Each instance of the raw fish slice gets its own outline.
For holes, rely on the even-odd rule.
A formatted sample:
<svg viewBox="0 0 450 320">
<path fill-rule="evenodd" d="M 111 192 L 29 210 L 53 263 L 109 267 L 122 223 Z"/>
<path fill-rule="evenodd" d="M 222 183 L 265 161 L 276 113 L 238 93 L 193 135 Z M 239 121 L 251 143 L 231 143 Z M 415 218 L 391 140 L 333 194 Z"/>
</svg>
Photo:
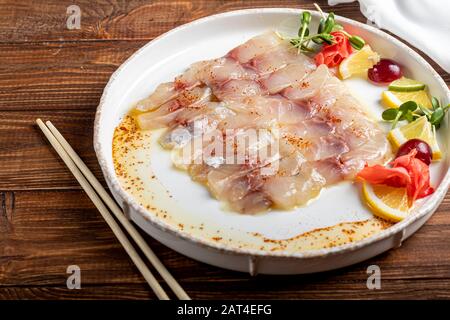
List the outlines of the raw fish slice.
<svg viewBox="0 0 450 320">
<path fill-rule="evenodd" d="M 273 205 L 273 201 L 266 193 L 258 191 L 253 192 L 248 192 L 242 199 L 232 202 L 228 202 L 232 210 L 246 214 L 254 214 L 266 211 Z"/>
<path fill-rule="evenodd" d="M 347 92 L 343 92 L 332 106 L 323 107 L 319 112 L 324 117 L 335 126 L 336 134 L 342 137 L 349 149 L 347 152 L 342 153 L 340 160 L 345 166 L 345 178 L 350 179 L 354 177 L 358 171 L 362 169 L 366 163 L 374 164 L 375 163 L 384 162 L 385 158 L 389 153 L 389 144 L 383 131 L 365 114 L 357 100 Z"/>
<path fill-rule="evenodd" d="M 248 169 L 243 165 L 224 165 L 218 168 L 211 168 L 208 173 L 207 178 L 207 184 L 211 192 L 217 199 L 222 200 L 229 200 L 233 199 L 236 200 L 243 197 L 247 191 L 251 187 L 244 185 L 241 180 L 241 184 L 236 186 L 236 190 L 233 191 L 234 184 L 240 179 L 246 176 Z"/>
<path fill-rule="evenodd" d="M 344 141 L 337 136 L 333 135 L 329 135 L 321 137 L 315 139 L 305 138 L 294 135 L 284 134 L 283 137 L 285 139 L 292 145 L 300 151 L 308 161 L 316 161 L 332 157 L 336 157 L 350 150 Z"/>
<path fill-rule="evenodd" d="M 193 104 L 211 100 L 211 90 L 208 88 L 195 87 L 191 89 L 182 91 L 178 97 L 163 104 L 156 110 L 144 113 L 138 114 L 136 118 L 139 126 L 142 129 L 154 129 L 166 127 L 173 121 L 174 121 L 178 113 L 184 108 Z"/>
<path fill-rule="evenodd" d="M 258 78 L 256 72 L 243 66 L 237 61 L 228 57 L 222 57 L 222 58 L 206 61 L 197 62 L 190 66 L 186 72 L 176 78 L 175 82 L 180 86 L 190 87 L 196 84 L 202 83 L 211 87 L 216 86 L 229 80 L 245 79 L 246 80 L 254 80 Z"/>
<path fill-rule="evenodd" d="M 211 140 L 214 144 L 209 144 L 206 140 L 203 145 L 203 161 L 210 165 L 216 164 L 228 163 L 245 164 L 254 168 L 260 168 L 272 162 L 278 157 L 277 150 L 278 141 L 274 135 L 268 130 L 260 130 L 250 127 L 245 129 L 241 128 L 234 130 L 228 129 L 225 131 L 216 131 L 217 139 Z M 220 140 L 224 144 L 221 146 L 215 143 Z M 217 160 L 217 157 L 222 158 Z"/>
<path fill-rule="evenodd" d="M 189 137 L 188 141 L 173 149 L 171 153 L 172 162 L 175 167 L 182 170 L 188 170 L 190 166 L 195 165 L 204 165 L 203 156 L 203 149 L 204 137 Z"/>
<path fill-rule="evenodd" d="M 217 87 L 213 88 L 214 95 L 220 100 L 225 101 L 242 101 L 247 98 L 250 97 L 265 94 L 265 92 L 258 82 L 250 80 L 229 80 L 222 85 Z"/>
<path fill-rule="evenodd" d="M 248 192 L 260 189 L 263 184 L 263 179 L 256 170 L 245 165 L 225 165 L 211 169 L 208 174 L 208 186 L 216 198 L 221 199 L 225 198 L 228 200 L 235 201 L 244 197 Z"/>
<path fill-rule="evenodd" d="M 302 166 L 306 161 L 306 160 L 302 153 L 296 150 L 286 155 L 280 154 L 280 158 L 275 162 L 271 164 L 271 167 L 275 169 L 275 175 L 282 177 L 286 177 L 295 176 L 299 174 Z"/>
<path fill-rule="evenodd" d="M 316 161 L 339 156 L 349 151 L 350 150 L 345 141 L 341 138 L 335 135 L 330 135 L 326 136 L 320 137 L 318 142 L 314 142 L 311 149 L 309 153 L 307 153 L 311 156 L 305 158 L 311 158 Z"/>
<path fill-rule="evenodd" d="M 192 163 L 188 165 L 187 169 L 193 180 L 206 182 L 209 173 L 213 171 L 216 172 L 210 177 L 214 177 L 212 181 L 217 181 L 217 178 L 223 175 L 223 177 L 228 177 L 231 179 L 239 178 L 250 174 L 251 171 L 255 170 L 259 170 L 271 162 L 271 159 L 260 159 L 263 161 L 249 161 L 244 159 L 242 164 L 227 164 L 222 162 L 212 163 L 209 160 L 214 157 L 207 158 L 208 154 L 203 150 L 205 149 L 212 150 L 211 145 L 208 144 L 208 141 L 203 141 L 202 150 L 197 153 L 198 158 L 194 159 L 196 163 Z M 228 150 L 225 145 L 223 148 L 223 154 L 219 156 L 224 160 L 228 157 L 232 157 L 236 160 L 236 149 Z M 233 139 L 234 142 L 238 133 L 232 136 L 226 136 L 223 141 L 227 139 Z M 260 139 L 263 141 L 258 143 L 260 148 L 264 142 L 264 139 Z M 271 143 L 272 139 L 266 139 Z M 253 146 L 258 148 L 258 144 Z M 237 163 L 235 161 L 231 163 Z M 232 151 L 228 154 L 226 153 Z"/>
<path fill-rule="evenodd" d="M 259 169 L 252 169 L 247 166 L 225 165 L 217 169 L 210 170 L 207 176 L 207 184 L 212 194 L 218 199 L 228 203 L 231 209 L 244 213 L 249 214 L 265 211 L 270 208 L 272 201 L 262 190 L 265 180 L 264 176 L 260 174 Z"/>
<path fill-rule="evenodd" d="M 140 101 L 136 105 L 136 109 L 140 111 L 151 111 L 159 107 L 170 100 L 177 98 L 181 93 L 187 89 L 191 89 L 202 84 L 209 86 L 217 85 L 233 79 L 245 79 L 252 80 L 257 79 L 257 74 L 252 70 L 244 67 L 238 62 L 231 58 L 224 57 L 217 59 L 194 63 L 185 73 L 175 78 L 175 82 L 161 83 L 149 97 Z"/>
<path fill-rule="evenodd" d="M 294 85 L 287 88 L 282 91 L 282 95 L 291 100 L 297 103 L 301 103 L 306 101 L 318 95 L 323 85 L 332 77 L 328 69 L 325 65 L 320 65 L 316 70 L 312 72 L 304 79 L 299 83 Z"/>
<path fill-rule="evenodd" d="M 292 47 L 292 45 L 288 43 L 284 43 L 275 47 L 271 50 L 260 55 L 249 61 L 248 66 L 253 69 L 261 76 L 271 73 L 283 68 L 292 63 L 296 63 L 304 66 L 304 70 L 307 70 L 308 68 L 315 69 L 315 65 L 312 60 L 304 55 L 299 55 L 296 49 Z M 302 76 L 303 74 L 299 75 Z"/>
<path fill-rule="evenodd" d="M 307 119 L 294 125 L 285 126 L 280 129 L 281 138 L 287 143 L 301 152 L 308 161 L 315 161 L 332 157 L 338 156 L 349 151 L 350 150 L 345 141 L 341 136 L 335 134 L 335 127 L 330 123 L 322 119 L 316 117 L 314 118 Z"/>
<path fill-rule="evenodd" d="M 182 147 L 187 143 L 193 138 L 193 129 L 189 130 L 187 126 L 178 125 L 178 126 L 168 129 L 161 135 L 158 141 L 163 148 L 168 149 L 178 148 Z"/>
<path fill-rule="evenodd" d="M 216 129 L 217 125 L 217 121 L 207 116 L 203 115 L 199 115 L 199 116 L 191 121 L 184 124 L 175 125 L 169 129 L 160 137 L 159 142 L 165 149 L 182 148 L 193 139 L 199 137 L 206 134 L 212 130 Z M 181 113 L 177 113 L 175 117 L 171 122 L 173 123 L 177 123 L 177 119 L 175 118 Z"/>
<path fill-rule="evenodd" d="M 284 41 L 280 39 L 276 33 L 272 32 L 269 32 L 252 38 L 243 44 L 235 48 L 228 53 L 228 56 L 236 60 L 242 64 L 249 62 L 252 59 L 283 43 Z"/>
<path fill-rule="evenodd" d="M 191 170 L 200 174 L 200 172 L 203 180 L 206 173 L 213 168 L 215 169 L 220 168 L 224 165 L 230 167 L 227 163 L 236 163 L 239 168 L 238 175 L 244 175 L 252 170 L 261 168 L 271 163 L 277 156 L 276 149 L 271 153 L 264 154 L 259 150 L 265 150 L 268 145 L 273 144 L 276 146 L 277 141 L 269 131 L 258 132 L 257 139 L 246 139 L 248 136 L 248 130 L 240 129 L 231 131 L 229 130 L 225 133 L 217 130 L 211 135 L 206 134 L 200 137 L 192 137 L 194 139 L 177 150 L 174 150 L 176 153 L 174 160 L 175 165 L 179 168 Z M 203 164 L 206 168 L 200 168 Z M 246 166 L 245 172 L 243 170 L 244 166 Z M 249 133 L 254 134 L 251 130 Z"/>
<path fill-rule="evenodd" d="M 309 111 L 305 108 L 294 103 L 279 95 L 272 95 L 268 96 L 253 96 L 238 102 L 231 102 L 227 104 L 227 107 L 235 112 L 239 115 L 244 115 L 254 118 L 255 127 L 262 127 L 264 126 L 256 123 L 260 123 L 259 119 L 265 119 L 265 121 L 261 121 L 261 123 L 265 123 L 266 127 L 273 126 L 274 122 L 284 125 L 285 124 L 291 124 L 300 122 L 309 117 Z M 243 122 L 238 119 L 231 121 L 230 125 L 236 127 L 235 122 Z"/>
<path fill-rule="evenodd" d="M 309 81 L 312 89 L 317 90 L 317 92 L 313 97 L 309 97 L 307 103 L 315 115 L 315 120 L 319 117 L 323 118 L 330 126 L 334 127 L 334 133 L 339 136 L 344 143 L 320 143 L 320 146 L 326 148 L 323 154 L 324 148 L 321 148 L 321 155 L 314 160 L 322 160 L 328 157 L 324 155 L 340 158 L 340 165 L 334 167 L 340 167 L 343 163 L 345 168 L 342 168 L 343 176 L 347 179 L 353 178 L 357 171 L 361 169 L 366 162 L 376 163 L 383 160 L 384 155 L 388 152 L 388 143 L 383 132 L 364 112 L 360 104 L 349 92 L 345 85 L 334 77 L 326 75 L 324 81 L 319 80 L 314 82 L 310 80 L 318 76 L 313 74 L 304 81 Z M 335 153 L 326 154 L 332 150 L 330 148 L 335 147 Z M 321 142 L 331 142 L 328 138 L 327 140 Z M 314 73 L 320 72 L 319 68 Z M 321 88 L 316 88 L 319 83 Z"/>
<path fill-rule="evenodd" d="M 279 95 L 272 95 L 268 96 L 259 96 L 253 97 L 247 100 L 246 101 L 249 109 L 259 114 L 267 114 L 276 119 L 279 124 L 283 125 L 288 124 L 292 124 L 297 123 L 304 120 L 310 116 L 309 111 L 301 106 L 294 103 Z"/>
<path fill-rule="evenodd" d="M 274 176 L 266 181 L 263 188 L 265 193 L 273 203 L 274 207 L 282 209 L 290 209 L 300 205 L 304 205 L 310 200 L 318 196 L 322 188 L 325 186 L 326 182 L 324 178 L 311 167 L 304 166 L 303 170 L 298 175 L 292 176 Z"/>
<path fill-rule="evenodd" d="M 314 98 L 310 99 L 309 103 L 316 103 L 317 107 L 324 108 L 334 108 L 335 103 L 343 96 L 347 96 L 351 97 L 348 88 L 344 84 L 344 83 L 335 77 L 330 75 L 325 80 Z M 361 111 L 359 103 L 357 109 L 359 114 L 365 114 Z M 351 107 L 346 105 L 346 111 L 350 111 Z M 312 85 L 311 82 L 308 84 Z"/>
<path fill-rule="evenodd" d="M 219 121 L 235 115 L 233 111 L 225 107 L 224 103 L 218 102 L 198 102 L 200 103 L 195 103 L 184 108 L 177 116 L 174 122 L 169 124 L 170 126 L 179 125 L 185 125 L 198 119 L 205 116 L 209 117 L 212 120 Z"/>
<path fill-rule="evenodd" d="M 351 96 L 348 94 L 341 95 L 338 99 L 331 97 L 325 100 L 327 101 L 322 103 L 323 99 L 314 98 L 309 100 L 309 106 L 314 112 L 318 116 L 333 124 L 337 128 L 337 132 L 341 133 L 350 128 L 358 128 L 359 131 L 369 131 L 378 127 L 364 112 L 359 105 L 359 103 Z M 347 88 L 342 88 L 341 92 L 346 89 Z M 363 129 L 367 127 L 367 130 Z"/>
<path fill-rule="evenodd" d="M 331 157 L 321 160 L 312 162 L 308 162 L 308 166 L 314 167 L 315 172 L 323 178 L 327 185 L 331 185 L 342 181 L 348 177 L 348 172 L 346 166 L 341 162 L 339 157 Z"/>
<path fill-rule="evenodd" d="M 238 129 L 243 128 L 241 129 L 258 128 L 270 128 L 276 124 L 276 120 L 267 115 L 254 116 L 250 114 L 239 114 L 234 117 L 225 120 L 218 124 L 221 130 L 234 129 Z"/>
<path fill-rule="evenodd" d="M 363 169 L 366 164 L 371 165 L 382 163 L 386 162 L 391 155 L 390 145 L 385 141 L 386 139 L 385 134 L 380 132 L 380 134 L 373 136 L 369 139 L 364 141 L 357 147 L 353 147 L 349 152 L 345 153 L 341 156 L 341 160 L 344 164 L 346 168 L 346 178 L 351 179 L 355 177 L 357 173 Z"/>
<path fill-rule="evenodd" d="M 214 168 L 205 164 L 192 164 L 187 167 L 188 172 L 192 179 L 194 181 L 206 184 L 207 182 L 207 178 L 209 171 Z"/>
<path fill-rule="evenodd" d="M 165 103 L 177 97 L 180 92 L 175 87 L 175 85 L 172 81 L 168 83 L 164 83 L 160 84 L 150 96 L 138 102 L 135 107 L 139 111 L 151 111 L 156 109 Z"/>
<path fill-rule="evenodd" d="M 149 112 L 137 115 L 136 118 L 139 127 L 143 130 L 157 129 L 167 127 L 167 125 L 175 119 L 177 114 L 181 111 L 181 106 L 173 101 L 169 101 L 158 109 L 157 111 Z"/>
<path fill-rule="evenodd" d="M 221 128 L 217 126 L 220 117 L 216 116 L 204 114 L 200 117 L 184 126 L 179 125 L 171 130 L 167 131 L 160 139 L 160 143 L 166 148 L 170 149 L 174 148 L 178 149 L 172 161 L 176 162 L 176 167 L 185 169 L 187 165 L 194 163 L 205 163 L 212 166 L 219 166 L 228 160 L 233 163 L 244 164 L 248 164 L 254 167 L 261 167 L 272 161 L 273 154 L 270 151 L 276 152 L 276 140 L 271 132 L 267 130 L 258 130 L 252 127 L 245 128 L 239 127 L 234 130 L 231 127 Z M 229 119 L 235 119 L 240 117 L 232 116 Z"/>
<path fill-rule="evenodd" d="M 174 147 L 181 147 L 191 139 L 207 133 L 217 128 L 219 123 L 225 119 L 234 117 L 235 113 L 231 110 L 225 107 L 223 103 L 217 102 L 207 102 L 205 103 L 197 103 L 186 107 L 180 111 L 168 125 L 170 127 L 160 138 L 160 143 L 164 148 L 171 149 Z"/>
<path fill-rule="evenodd" d="M 335 132 L 335 127 L 329 122 L 324 120 L 317 117 L 309 118 L 302 121 L 294 124 L 286 125 L 280 128 L 280 134 L 288 134 L 308 139 L 314 139 L 332 134 Z"/>
<path fill-rule="evenodd" d="M 265 78 L 261 80 L 263 87 L 267 89 L 270 94 L 276 94 L 289 87 L 295 87 L 301 85 L 302 81 L 314 68 L 308 64 L 298 63 L 293 63 L 295 64 L 290 64 L 283 68 L 272 73 Z"/>
</svg>

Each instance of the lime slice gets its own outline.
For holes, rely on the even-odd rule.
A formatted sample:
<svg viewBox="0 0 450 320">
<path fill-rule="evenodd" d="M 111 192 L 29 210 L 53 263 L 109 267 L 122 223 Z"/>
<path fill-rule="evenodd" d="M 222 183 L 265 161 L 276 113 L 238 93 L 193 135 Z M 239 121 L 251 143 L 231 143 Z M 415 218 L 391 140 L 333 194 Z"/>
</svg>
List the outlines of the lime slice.
<svg viewBox="0 0 450 320">
<path fill-rule="evenodd" d="M 403 92 L 410 92 L 424 90 L 426 87 L 426 85 L 415 80 L 403 77 L 399 79 L 394 81 L 390 84 L 388 88 L 390 91 Z"/>
</svg>

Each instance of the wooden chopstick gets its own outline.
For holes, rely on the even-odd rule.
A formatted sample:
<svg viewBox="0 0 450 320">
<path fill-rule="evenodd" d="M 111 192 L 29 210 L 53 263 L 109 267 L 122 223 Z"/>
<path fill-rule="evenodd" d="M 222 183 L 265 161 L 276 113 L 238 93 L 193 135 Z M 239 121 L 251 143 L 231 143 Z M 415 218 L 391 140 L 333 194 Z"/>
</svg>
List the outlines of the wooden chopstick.
<svg viewBox="0 0 450 320">
<path fill-rule="evenodd" d="M 170 299 L 158 282 L 132 245 L 120 227 L 111 215 L 105 205 L 79 169 L 57 139 L 41 120 L 37 118 L 36 122 L 55 150 L 75 177 L 101 214 L 136 266 L 159 299 L 166 300 Z"/>
<path fill-rule="evenodd" d="M 179 299 L 186 300 L 190 300 L 190 298 L 184 290 L 178 283 L 151 249 L 136 229 L 127 218 L 117 204 L 106 191 L 91 171 L 85 164 L 58 130 L 50 121 L 46 121 L 47 126 L 56 139 L 67 153 L 71 159 L 89 182 L 104 202 L 116 217 L 147 258 Z"/>
</svg>

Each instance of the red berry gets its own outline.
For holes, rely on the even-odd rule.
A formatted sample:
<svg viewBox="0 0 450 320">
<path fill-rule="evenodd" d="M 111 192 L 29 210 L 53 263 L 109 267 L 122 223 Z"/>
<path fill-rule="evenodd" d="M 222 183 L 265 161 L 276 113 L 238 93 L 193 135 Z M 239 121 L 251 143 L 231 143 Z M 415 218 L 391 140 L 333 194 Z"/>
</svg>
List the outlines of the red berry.
<svg viewBox="0 0 450 320">
<path fill-rule="evenodd" d="M 432 157 L 432 151 L 428 143 L 419 139 L 411 139 L 406 142 L 400 146 L 397 153 L 396 157 L 397 157 L 408 154 L 411 150 L 416 149 L 417 151 L 416 158 L 417 158 L 422 161 L 426 164 L 428 165 L 431 163 Z"/>
<path fill-rule="evenodd" d="M 370 69 L 368 71 L 368 78 L 372 81 L 378 83 L 389 83 L 402 77 L 402 72 L 401 68 L 398 64 L 391 60 L 387 59 L 381 59 L 379 63 L 375 65 Z"/>
</svg>

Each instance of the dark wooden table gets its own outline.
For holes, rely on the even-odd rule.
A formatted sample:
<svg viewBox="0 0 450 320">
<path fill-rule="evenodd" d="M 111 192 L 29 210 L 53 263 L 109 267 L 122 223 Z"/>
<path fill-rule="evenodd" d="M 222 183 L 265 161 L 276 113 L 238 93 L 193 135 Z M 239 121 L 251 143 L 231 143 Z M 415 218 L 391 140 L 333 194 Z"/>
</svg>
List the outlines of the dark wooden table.
<svg viewBox="0 0 450 320">
<path fill-rule="evenodd" d="M 92 148 L 92 131 L 94 114 L 103 89 L 111 74 L 125 59 L 151 39 L 179 25 L 207 15 L 241 8 L 278 6 L 313 9 L 312 1 L 208 1 L 75 1 L 82 11 L 81 30 L 67 30 L 66 25 L 66 9 L 74 1 L 32 1 L 0 0 L 0 299 L 76 299 L 80 298 L 107 299 L 155 299 L 154 295 L 92 204 L 34 124 L 36 117 L 52 120 L 99 178 L 103 180 Z M 229 298 L 233 299 L 264 298 L 301 299 L 320 298 L 372 299 L 385 298 L 450 298 L 450 196 L 448 196 L 428 223 L 400 248 L 354 266 L 326 273 L 298 276 L 256 276 L 227 271 L 191 260 L 165 247 L 149 237 L 145 237 L 168 268 L 194 299 Z M 380 266 L 382 275 L 381 290 L 367 290 L 367 267 L 373 264 Z M 81 269 L 82 290 L 69 290 L 66 286 L 68 265 L 78 265 Z M 337 14 L 360 21 L 365 21 L 356 3 L 337 6 L 332 9 Z M 436 65 L 432 64 L 449 85 L 450 76 Z M 318 1 L 325 10 L 330 10 L 325 1 Z"/>
</svg>

